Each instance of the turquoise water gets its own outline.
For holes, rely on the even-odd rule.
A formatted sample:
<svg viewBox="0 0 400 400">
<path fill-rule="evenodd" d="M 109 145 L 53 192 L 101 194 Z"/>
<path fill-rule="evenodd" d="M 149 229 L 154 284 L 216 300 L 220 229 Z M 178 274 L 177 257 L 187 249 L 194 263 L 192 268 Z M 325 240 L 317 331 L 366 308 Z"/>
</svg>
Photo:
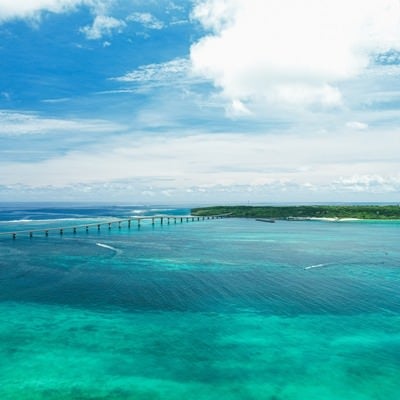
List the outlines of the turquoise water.
<svg viewBox="0 0 400 400">
<path fill-rule="evenodd" d="M 398 400 L 400 392 L 400 222 L 279 222 L 272 224 L 240 219 L 224 219 L 153 226 L 143 222 L 140 230 L 136 227 L 58 235 L 0 239 L 0 399 L 47 399 L 265 399 L 269 400 L 372 399 Z M 34 213 L 18 210 L 10 218 L 10 210 L 4 211 L 0 231 L 17 228 L 94 221 L 107 217 L 124 217 L 133 212 L 129 207 L 112 211 L 96 209 L 74 211 L 47 209 Z M 135 213 L 155 213 L 147 208 Z M 186 210 L 162 211 L 179 214 Z"/>
</svg>

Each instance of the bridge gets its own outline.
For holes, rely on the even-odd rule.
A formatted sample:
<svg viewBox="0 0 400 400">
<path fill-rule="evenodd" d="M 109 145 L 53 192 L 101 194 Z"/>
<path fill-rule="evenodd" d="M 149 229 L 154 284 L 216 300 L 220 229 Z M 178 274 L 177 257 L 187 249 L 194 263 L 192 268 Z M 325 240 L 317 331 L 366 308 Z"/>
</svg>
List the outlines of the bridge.
<svg viewBox="0 0 400 400">
<path fill-rule="evenodd" d="M 123 224 L 127 225 L 129 230 L 135 222 L 139 228 L 142 220 L 150 220 L 153 227 L 158 220 L 161 226 L 165 223 L 170 224 L 172 220 L 174 224 L 186 222 L 225 218 L 231 214 L 225 214 L 206 216 L 196 216 L 188 215 L 184 216 L 166 215 L 159 216 L 161 215 L 135 217 L 95 223 L 75 225 L 59 227 L 45 227 L 36 229 L 22 230 L 17 230 L 5 232 L 0 232 L 0 237 L 8 236 L 14 239 L 20 236 L 26 236 L 33 238 L 35 233 L 47 236 L 51 233 L 56 233 L 61 236 L 68 232 L 75 234 L 82 230 L 87 233 L 88 233 L 90 229 L 94 229 L 100 232 L 102 227 L 111 230 L 114 225 L 121 229 Z"/>
</svg>

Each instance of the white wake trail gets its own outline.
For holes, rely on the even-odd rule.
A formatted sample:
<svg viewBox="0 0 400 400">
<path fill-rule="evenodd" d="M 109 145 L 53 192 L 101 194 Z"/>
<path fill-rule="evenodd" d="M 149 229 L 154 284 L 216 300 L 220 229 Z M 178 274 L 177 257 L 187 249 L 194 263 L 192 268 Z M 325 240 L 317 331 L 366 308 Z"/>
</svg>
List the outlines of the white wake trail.
<svg viewBox="0 0 400 400">
<path fill-rule="evenodd" d="M 323 263 L 321 264 L 311 265 L 304 268 L 305 269 L 319 268 L 322 267 L 330 265 L 329 263 Z"/>
<path fill-rule="evenodd" d="M 106 244 L 100 243 L 96 243 L 97 246 L 111 250 L 117 252 L 115 253 L 119 253 L 121 251 L 113 247 Z"/>
</svg>

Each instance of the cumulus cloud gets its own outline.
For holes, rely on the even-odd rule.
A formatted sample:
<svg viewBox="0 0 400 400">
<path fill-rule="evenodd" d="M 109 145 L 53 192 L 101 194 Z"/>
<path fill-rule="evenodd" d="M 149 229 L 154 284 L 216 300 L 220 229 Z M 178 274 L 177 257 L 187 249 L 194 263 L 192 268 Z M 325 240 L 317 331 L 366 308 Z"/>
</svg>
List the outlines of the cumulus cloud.
<svg viewBox="0 0 400 400">
<path fill-rule="evenodd" d="M 115 31 L 119 34 L 127 24 L 123 21 L 109 16 L 100 15 L 95 18 L 92 25 L 81 28 L 81 32 L 84 33 L 89 40 L 95 40 L 100 39 L 104 36 L 109 36 Z"/>
<path fill-rule="evenodd" d="M 400 3 L 396 0 L 309 0 L 305 3 L 297 0 L 199 0 L 191 16 L 210 32 L 191 47 L 191 58 L 195 72 L 213 81 L 229 101 L 266 102 L 270 104 L 281 104 L 337 106 L 342 103 L 342 94 L 338 87 L 339 83 L 356 77 L 374 62 L 377 54 L 400 49 Z"/>
</svg>

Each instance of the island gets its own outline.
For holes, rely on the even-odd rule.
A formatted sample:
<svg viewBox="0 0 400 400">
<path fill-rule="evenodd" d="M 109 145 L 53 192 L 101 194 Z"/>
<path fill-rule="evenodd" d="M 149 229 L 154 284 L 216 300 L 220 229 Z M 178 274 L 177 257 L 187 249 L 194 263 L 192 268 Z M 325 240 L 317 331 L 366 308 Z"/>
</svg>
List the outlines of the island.
<svg viewBox="0 0 400 400">
<path fill-rule="evenodd" d="M 364 219 L 393 220 L 400 219 L 400 205 L 300 205 L 296 206 L 218 206 L 194 208 L 190 211 L 193 216 L 207 216 L 224 215 L 229 217 L 248 218 L 260 218 L 284 220 L 332 219 Z"/>
</svg>

